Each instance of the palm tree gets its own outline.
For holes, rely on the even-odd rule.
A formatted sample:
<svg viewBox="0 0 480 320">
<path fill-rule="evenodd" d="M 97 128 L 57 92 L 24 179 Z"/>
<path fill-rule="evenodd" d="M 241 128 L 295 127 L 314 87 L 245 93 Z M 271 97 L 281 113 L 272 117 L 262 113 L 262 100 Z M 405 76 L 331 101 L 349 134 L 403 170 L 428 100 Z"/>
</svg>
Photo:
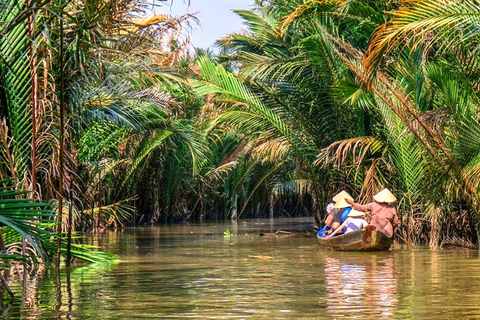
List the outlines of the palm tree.
<svg viewBox="0 0 480 320">
<path fill-rule="evenodd" d="M 478 131 L 478 123 L 475 119 L 478 112 L 477 106 L 479 97 L 477 87 L 478 80 L 477 53 L 478 40 L 477 23 L 480 8 L 476 2 L 432 1 L 415 1 L 402 4 L 399 10 L 393 12 L 392 19 L 377 28 L 363 63 L 372 80 L 379 73 L 399 68 L 398 64 L 390 65 L 384 61 L 390 57 L 401 57 L 397 60 L 405 61 L 406 55 L 423 57 L 416 62 L 422 69 L 417 72 L 432 83 L 420 83 L 420 87 L 432 89 L 437 93 L 429 99 L 432 109 L 422 115 L 418 122 L 426 131 L 430 131 L 438 137 L 431 142 L 443 152 L 443 173 L 446 177 L 441 185 L 448 190 L 449 198 L 458 203 L 467 202 L 478 222 L 478 196 L 479 186 L 476 173 L 478 166 L 476 158 L 479 149 L 471 146 L 471 142 L 475 137 L 474 132 Z M 440 196 L 433 201 L 437 206 L 445 194 L 439 191 Z M 405 44 L 399 45 L 398 39 L 409 39 Z M 428 99 L 418 100 L 419 108 Z"/>
</svg>

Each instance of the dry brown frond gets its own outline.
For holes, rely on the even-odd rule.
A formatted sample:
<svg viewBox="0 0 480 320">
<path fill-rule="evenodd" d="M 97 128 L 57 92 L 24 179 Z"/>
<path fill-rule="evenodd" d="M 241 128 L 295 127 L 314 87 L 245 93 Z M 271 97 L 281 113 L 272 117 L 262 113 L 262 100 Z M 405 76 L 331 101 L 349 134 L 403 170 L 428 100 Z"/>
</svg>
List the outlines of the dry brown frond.
<svg viewBox="0 0 480 320">
<path fill-rule="evenodd" d="M 4 149 L 2 153 L 3 153 L 5 158 L 1 161 L 6 163 L 10 172 L 7 176 L 1 178 L 5 178 L 9 177 L 17 180 L 17 175 L 18 163 L 15 162 L 14 156 L 11 151 L 12 143 L 12 138 L 8 135 L 9 129 L 7 122 L 5 118 L 0 119 L 0 138 L 1 148 Z"/>
<path fill-rule="evenodd" d="M 439 149 L 448 160 L 452 156 L 447 149 L 443 138 L 439 133 L 434 131 L 421 117 L 421 112 L 415 108 L 411 100 L 404 94 L 400 88 L 396 88 L 394 82 L 390 80 L 386 74 L 378 71 L 376 81 L 371 82 L 370 88 L 388 107 L 391 111 L 395 113 L 424 146 L 432 157 L 438 164 L 446 169 L 445 162 L 438 155 L 437 149 Z M 336 44 L 338 48 L 334 47 L 334 50 L 338 56 L 363 83 L 369 83 L 368 74 L 361 64 L 364 59 L 362 53 L 341 39 L 328 35 L 331 41 Z M 424 131 L 422 132 L 415 128 L 412 124 L 415 119 Z M 391 93 L 396 99 L 392 100 Z M 341 48 L 345 53 L 340 52 Z M 354 59 L 348 58 L 349 55 Z"/>
<path fill-rule="evenodd" d="M 453 237 L 449 238 L 446 238 L 441 242 L 440 247 L 449 246 L 459 247 L 471 249 L 477 249 L 478 247 L 468 239 L 461 238 L 457 237 Z"/>
<path fill-rule="evenodd" d="M 372 154 L 378 151 L 382 146 L 382 142 L 373 137 L 359 137 L 337 141 L 331 144 L 327 147 L 321 150 L 321 153 L 317 155 L 317 159 L 314 161 L 314 165 L 319 166 L 324 166 L 335 161 L 339 167 L 343 166 L 347 167 L 347 160 L 352 165 L 357 167 L 363 163 L 367 154 Z"/>
<path fill-rule="evenodd" d="M 233 161 L 237 161 L 239 158 L 251 151 L 251 144 L 247 141 L 249 140 L 241 140 L 236 146 L 233 152 L 222 160 L 219 164 L 219 166 L 221 166 L 225 164 Z"/>
<path fill-rule="evenodd" d="M 338 3 L 342 4 L 346 1 L 330 0 L 309 0 L 303 4 L 299 5 L 292 13 L 284 17 L 281 22 L 277 27 L 278 32 L 279 36 L 284 36 L 286 32 L 288 27 L 300 17 L 308 10 L 312 8 L 316 4 L 338 4 Z"/>
<path fill-rule="evenodd" d="M 290 187 L 285 188 L 285 184 L 283 183 L 277 183 L 272 186 L 271 190 L 271 194 L 273 197 L 273 199 L 278 198 L 283 194 L 286 188 L 289 192 L 294 192 L 299 195 L 312 194 L 312 182 L 311 180 L 301 179 L 297 179 L 290 183 L 295 185 L 294 189 Z"/>
<path fill-rule="evenodd" d="M 364 203 L 372 201 L 374 195 L 380 188 L 378 187 L 380 184 L 378 177 L 376 168 L 375 161 L 372 161 L 372 163 L 370 167 L 367 171 L 364 180 L 360 193 L 358 197 L 359 201 Z"/>
<path fill-rule="evenodd" d="M 435 132 L 439 135 L 444 131 L 444 127 L 447 122 L 451 117 L 450 108 L 446 107 L 442 107 L 422 114 L 418 117 L 426 124 L 429 125 L 433 132 Z M 412 127 L 416 130 L 421 130 L 421 124 L 416 119 L 412 121 Z M 402 137 L 410 131 L 407 127 L 399 136 L 400 139 Z"/>
<path fill-rule="evenodd" d="M 145 28 L 149 26 L 168 21 L 169 20 L 169 16 L 164 14 L 158 14 L 156 15 L 137 19 L 132 22 L 138 29 L 133 32 L 135 32 L 141 29 L 141 28 Z"/>
<path fill-rule="evenodd" d="M 425 51 L 428 52 L 436 41 L 442 37 L 446 33 L 439 30 L 446 29 L 452 30 L 457 29 L 468 33 L 469 25 L 464 22 L 470 20 L 473 26 L 475 20 L 470 16 L 477 11 L 470 6 L 461 4 L 465 1 L 445 0 L 404 0 L 398 10 L 386 13 L 394 17 L 380 26 L 374 32 L 373 37 L 367 50 L 364 65 L 367 71 L 368 79 L 367 84 L 372 80 L 379 66 L 388 54 L 396 48 L 404 49 L 407 45 L 412 53 L 420 44 L 425 44 Z M 467 15 L 464 21 L 461 15 Z"/>
</svg>

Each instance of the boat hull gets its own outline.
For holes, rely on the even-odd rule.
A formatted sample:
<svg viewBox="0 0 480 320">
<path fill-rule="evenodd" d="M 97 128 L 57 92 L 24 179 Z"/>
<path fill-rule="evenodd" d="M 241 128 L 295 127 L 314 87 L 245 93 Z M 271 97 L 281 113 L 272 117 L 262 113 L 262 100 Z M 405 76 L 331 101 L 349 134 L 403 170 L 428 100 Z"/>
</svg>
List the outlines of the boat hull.
<svg viewBox="0 0 480 320">
<path fill-rule="evenodd" d="M 389 238 L 382 233 L 376 230 L 374 226 L 369 225 L 364 229 L 351 232 L 330 238 L 322 238 L 317 235 L 320 245 L 326 248 L 341 251 L 380 251 L 389 250 L 393 242 L 393 239 Z"/>
</svg>

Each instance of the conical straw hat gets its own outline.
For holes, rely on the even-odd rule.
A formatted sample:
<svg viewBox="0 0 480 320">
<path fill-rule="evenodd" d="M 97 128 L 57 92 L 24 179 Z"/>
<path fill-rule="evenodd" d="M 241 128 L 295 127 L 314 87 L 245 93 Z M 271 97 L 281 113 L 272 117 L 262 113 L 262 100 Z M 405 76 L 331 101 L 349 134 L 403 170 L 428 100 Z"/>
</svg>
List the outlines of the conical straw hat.
<svg viewBox="0 0 480 320">
<path fill-rule="evenodd" d="M 350 217 L 360 217 L 365 215 L 365 213 L 354 209 L 352 209 L 348 215 Z"/>
<path fill-rule="evenodd" d="M 392 203 L 396 201 L 398 199 L 386 188 L 375 195 L 374 194 L 374 199 L 376 202 L 383 203 Z"/>
<path fill-rule="evenodd" d="M 334 208 L 338 209 L 350 207 L 352 206 L 346 202 L 345 199 L 346 198 L 341 198 L 340 200 L 335 203 Z"/>
<path fill-rule="evenodd" d="M 331 199 L 335 202 L 337 202 L 341 199 L 346 198 L 353 200 L 355 199 L 347 193 L 347 192 L 343 190 L 340 192 Z"/>
</svg>

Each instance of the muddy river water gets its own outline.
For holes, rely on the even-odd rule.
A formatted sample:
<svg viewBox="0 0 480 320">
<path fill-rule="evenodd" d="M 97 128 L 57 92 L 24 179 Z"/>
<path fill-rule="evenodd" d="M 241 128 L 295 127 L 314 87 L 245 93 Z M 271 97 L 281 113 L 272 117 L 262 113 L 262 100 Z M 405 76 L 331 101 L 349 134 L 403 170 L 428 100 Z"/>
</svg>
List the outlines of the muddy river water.
<svg viewBox="0 0 480 320">
<path fill-rule="evenodd" d="M 5 294 L 1 303 L 0 318 L 6 319 L 258 319 L 480 319 L 480 258 L 477 250 L 465 249 L 444 249 L 433 251 L 425 247 L 414 248 L 397 245 L 391 251 L 375 253 L 346 253 L 321 249 L 312 231 L 313 221 L 308 218 L 259 220 L 130 228 L 120 231 L 108 231 L 102 234 L 89 236 L 87 240 L 105 251 L 115 253 L 119 259 L 118 263 L 82 265 L 56 273 L 54 267 L 29 278 L 25 287 L 21 277 L 8 280 L 18 298 L 10 304 Z M 296 231 L 296 235 L 264 235 L 278 230 Z"/>
</svg>

